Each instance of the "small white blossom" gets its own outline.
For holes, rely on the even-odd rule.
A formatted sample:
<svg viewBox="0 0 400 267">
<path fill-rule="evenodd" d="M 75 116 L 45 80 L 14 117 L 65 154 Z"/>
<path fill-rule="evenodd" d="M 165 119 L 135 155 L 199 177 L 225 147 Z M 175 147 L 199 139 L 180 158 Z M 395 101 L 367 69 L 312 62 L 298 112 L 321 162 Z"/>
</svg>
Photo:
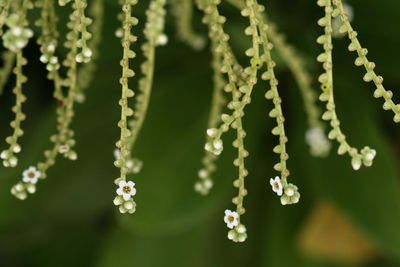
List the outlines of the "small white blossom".
<svg viewBox="0 0 400 267">
<path fill-rule="evenodd" d="M 202 179 L 208 178 L 209 174 L 207 170 L 205 169 L 200 169 L 198 172 L 198 177 Z"/>
<path fill-rule="evenodd" d="M 225 210 L 224 222 L 226 223 L 228 228 L 232 229 L 238 225 L 239 223 L 238 218 L 239 220 L 239 216 L 238 213 L 230 210 Z"/>
<path fill-rule="evenodd" d="M 354 170 L 359 170 L 361 168 L 362 164 L 362 160 L 360 156 L 355 156 L 354 158 L 353 156 L 351 163 Z"/>
<path fill-rule="evenodd" d="M 6 150 L 5 150 L 1 152 L 0 157 L 2 159 L 7 159 L 9 156 L 9 152 Z"/>
<path fill-rule="evenodd" d="M 127 181 L 120 181 L 118 185 L 119 187 L 116 191 L 117 194 L 123 197 L 123 199 L 127 201 L 128 200 L 133 196 L 136 194 L 135 183 L 131 181 L 125 182 Z"/>
<path fill-rule="evenodd" d="M 86 99 L 85 94 L 81 93 L 77 93 L 75 96 L 75 100 L 76 102 L 81 104 L 85 102 Z"/>
<path fill-rule="evenodd" d="M 39 178 L 40 178 L 41 174 L 36 168 L 32 166 L 23 172 L 23 182 L 28 183 L 35 184 L 37 183 Z"/>
<path fill-rule="evenodd" d="M 124 34 L 123 30 L 120 28 L 115 31 L 115 36 L 118 38 L 122 38 Z"/>
<path fill-rule="evenodd" d="M 167 44 L 168 42 L 168 36 L 164 34 L 162 34 L 158 36 L 156 42 L 156 44 L 162 46 Z"/>
<path fill-rule="evenodd" d="M 113 155 L 114 153 L 114 157 L 116 161 L 117 160 L 120 159 L 121 155 L 121 153 L 120 149 L 115 149 Z"/>
<path fill-rule="evenodd" d="M 13 146 L 12 149 L 14 153 L 20 153 L 21 151 L 21 147 L 17 144 Z"/>
<path fill-rule="evenodd" d="M 276 176 L 275 179 L 271 178 L 270 181 L 271 187 L 272 185 L 272 190 L 276 193 L 277 193 L 278 196 L 281 196 L 283 193 L 283 186 L 282 184 L 279 176 Z"/>
<path fill-rule="evenodd" d="M 207 129 L 207 135 L 212 138 L 216 137 L 217 131 L 217 129 L 215 128 L 209 128 L 211 129 Z"/>
</svg>

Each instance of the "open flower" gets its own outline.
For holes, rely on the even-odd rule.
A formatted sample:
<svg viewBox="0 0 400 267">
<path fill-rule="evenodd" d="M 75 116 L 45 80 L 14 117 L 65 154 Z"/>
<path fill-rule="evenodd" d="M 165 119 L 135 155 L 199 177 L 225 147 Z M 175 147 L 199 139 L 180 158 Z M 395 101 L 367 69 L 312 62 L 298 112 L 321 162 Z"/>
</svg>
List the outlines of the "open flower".
<svg viewBox="0 0 400 267">
<path fill-rule="evenodd" d="M 272 185 L 272 190 L 277 193 L 278 196 L 281 196 L 283 193 L 283 186 L 282 184 L 279 176 L 276 176 L 275 179 L 271 178 L 270 181 L 271 187 Z"/>
<path fill-rule="evenodd" d="M 28 183 L 35 184 L 37 183 L 39 178 L 40 178 L 41 174 L 36 168 L 32 166 L 23 172 L 23 182 Z"/>
<path fill-rule="evenodd" d="M 125 182 L 127 181 L 120 181 L 118 185 L 119 187 L 116 191 L 117 194 L 123 197 L 123 199 L 127 201 L 128 200 L 133 196 L 136 194 L 135 183 L 131 181 Z"/>
<path fill-rule="evenodd" d="M 239 223 L 238 219 L 239 217 L 238 213 L 230 210 L 225 210 L 224 222 L 226 223 L 228 228 L 232 229 L 238 225 Z"/>
</svg>

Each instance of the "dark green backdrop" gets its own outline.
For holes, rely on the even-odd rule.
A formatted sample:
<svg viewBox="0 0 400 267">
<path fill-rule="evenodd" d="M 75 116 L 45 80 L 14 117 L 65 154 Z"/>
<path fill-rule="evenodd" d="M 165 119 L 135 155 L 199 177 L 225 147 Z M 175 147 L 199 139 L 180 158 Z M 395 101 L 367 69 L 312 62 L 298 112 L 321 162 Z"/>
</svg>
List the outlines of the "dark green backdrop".
<svg viewBox="0 0 400 267">
<path fill-rule="evenodd" d="M 167 32 L 170 38 L 168 46 L 159 48 L 154 89 L 148 116 L 138 142 L 136 153 L 144 162 L 144 170 L 134 178 L 137 186 L 137 212 L 133 215 L 120 215 L 112 203 L 115 192 L 113 181 L 119 173 L 112 163 L 114 144 L 118 136 L 119 64 L 121 49 L 114 32 L 119 25 L 115 17 L 119 9 L 117 1 L 107 0 L 106 5 L 106 20 L 97 71 L 84 105 L 78 105 L 76 119 L 72 126 L 76 129 L 78 161 L 72 162 L 62 159 L 50 170 L 48 179 L 38 185 L 38 192 L 25 201 L 16 200 L 9 192 L 10 187 L 20 178 L 22 170 L 42 159 L 42 151 L 50 145 L 48 137 L 55 129 L 55 103 L 51 97 L 52 86 L 45 78 L 45 71 L 38 59 L 38 47 L 32 42 L 25 51 L 31 63 L 26 69 L 29 79 L 25 87 L 29 100 L 25 108 L 28 118 L 24 123 L 23 153 L 18 169 L 0 169 L 0 266 L 22 266 L 187 267 L 258 266 L 283 267 L 373 266 L 378 267 L 400 266 L 400 236 L 399 139 L 400 127 L 391 122 L 392 114 L 381 109 L 382 102 L 372 98 L 374 88 L 362 82 L 362 72 L 353 65 L 354 55 L 347 52 L 346 38 L 335 42 L 335 73 L 337 108 L 349 140 L 358 147 L 369 145 L 379 151 L 374 166 L 353 172 L 348 157 L 338 157 L 333 151 L 327 159 L 312 159 L 304 142 L 305 118 L 299 93 L 290 73 L 283 64 L 279 64 L 278 73 L 288 129 L 291 178 L 300 188 L 303 196 L 297 206 L 283 207 L 270 189 L 268 179 L 277 174 L 271 169 L 277 157 L 271 151 L 277 140 L 269 134 L 273 124 L 266 114 L 272 105 L 263 98 L 267 85 L 261 84 L 254 93 L 253 102 L 246 110 L 247 146 L 250 152 L 247 162 L 250 174 L 248 180 L 247 212 L 242 220 L 247 225 L 249 237 L 245 244 L 232 244 L 226 237 L 227 230 L 222 219 L 224 209 L 233 207 L 229 200 L 237 193 L 231 184 L 237 174 L 232 164 L 235 152 L 228 146 L 233 136 L 226 136 L 226 149 L 219 162 L 219 169 L 215 176 L 215 187 L 209 197 L 198 196 L 193 189 L 203 150 L 204 135 L 212 89 L 209 51 L 195 52 L 175 39 L 172 17 L 168 18 Z M 400 45 L 400 1 L 350 1 L 355 10 L 355 26 L 362 42 L 369 50 L 371 59 L 377 63 L 377 71 L 385 77 L 385 84 L 399 97 Z M 328 261 L 302 253 L 299 237 L 307 220 L 321 200 L 330 202 L 375 249 L 376 255 L 363 263 L 340 262 L 333 252 Z M 314 58 L 322 49 L 314 42 L 322 29 L 315 24 L 322 12 L 313 1 L 266 1 L 268 14 L 309 63 L 309 69 L 316 78 L 321 70 Z M 236 10 L 224 4 L 223 13 L 228 16 L 227 31 L 232 34 L 232 44 L 237 52 L 243 51 L 249 43 L 242 33 L 245 22 Z M 1 140 L 11 132 L 7 122 L 13 118 L 9 109 L 12 104 L 11 81 L 0 100 Z M 142 1 L 135 11 L 143 24 L 146 1 Z M 204 34 L 206 29 L 200 22 L 200 14 L 196 13 L 195 28 Z M 332 241 L 322 237 L 321 247 Z M 139 57 L 133 69 L 138 70 Z"/>
</svg>

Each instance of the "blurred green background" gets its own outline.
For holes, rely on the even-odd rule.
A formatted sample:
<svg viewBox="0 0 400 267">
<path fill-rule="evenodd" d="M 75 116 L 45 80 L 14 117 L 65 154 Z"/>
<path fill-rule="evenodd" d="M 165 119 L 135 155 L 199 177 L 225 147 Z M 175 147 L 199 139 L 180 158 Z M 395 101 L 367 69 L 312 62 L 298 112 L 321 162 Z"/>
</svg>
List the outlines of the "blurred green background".
<svg viewBox="0 0 400 267">
<path fill-rule="evenodd" d="M 42 159 L 42 151 L 50 146 L 49 137 L 55 130 L 55 104 L 52 98 L 52 84 L 46 80 L 44 67 L 39 61 L 38 47 L 32 41 L 25 53 L 31 63 L 25 68 L 30 81 L 24 87 L 29 100 L 24 108 L 29 117 L 24 123 L 23 149 L 19 166 L 14 169 L 0 168 L 0 266 L 17 266 L 186 267 L 258 266 L 275 267 L 293 267 L 368 266 L 379 267 L 400 266 L 400 192 L 399 188 L 400 128 L 392 123 L 392 114 L 381 109 L 382 102 L 372 97 L 374 87 L 361 81 L 363 72 L 353 65 L 354 55 L 345 50 L 348 43 L 345 38 L 335 41 L 335 74 L 337 109 L 349 141 L 358 147 L 369 145 L 378 151 L 374 166 L 356 172 L 351 169 L 349 158 L 336 156 L 336 143 L 330 157 L 323 159 L 312 158 L 304 141 L 306 126 L 301 98 L 290 72 L 278 58 L 278 75 L 288 129 L 291 178 L 300 188 L 303 197 L 298 205 L 283 208 L 270 188 L 268 180 L 277 174 L 271 169 L 277 158 L 271 151 L 277 141 L 270 133 L 273 123 L 267 115 L 272 106 L 263 96 L 268 87 L 261 82 L 255 91 L 252 104 L 246 109 L 245 126 L 248 132 L 246 143 L 251 156 L 246 161 L 250 174 L 247 180 L 249 194 L 245 201 L 247 212 L 241 220 L 247 225 L 249 238 L 244 244 L 231 243 L 226 237 L 227 229 L 222 219 L 225 208 L 232 209 L 231 198 L 237 193 L 231 184 L 237 174 L 232 164 L 234 150 L 227 145 L 233 140 L 231 135 L 225 136 L 226 147 L 215 175 L 215 187 L 208 197 L 198 196 L 193 189 L 203 150 L 203 144 L 212 88 L 209 51 L 194 52 L 184 44 L 176 41 L 173 18 L 168 16 L 167 32 L 170 38 L 169 45 L 158 49 L 156 78 L 148 116 L 137 144 L 136 155 L 144 161 L 144 170 L 133 178 L 137 188 L 137 212 L 133 215 L 120 215 L 112 203 L 116 188 L 112 181 L 119 175 L 113 164 L 113 148 L 118 136 L 119 62 L 122 51 L 114 32 L 118 25 L 116 17 L 120 7 L 112 0 L 106 0 L 106 18 L 97 72 L 88 92 L 86 104 L 77 105 L 77 114 L 73 126 L 76 132 L 79 161 L 72 162 L 62 159 L 50 170 L 48 179 L 38 184 L 38 192 L 25 201 L 19 201 L 10 194 L 10 187 L 20 179 L 22 171 Z M 400 24 L 400 1 L 347 1 L 354 7 L 355 15 L 354 25 L 363 44 L 369 49 L 370 59 L 377 62 L 377 72 L 385 77 L 385 86 L 399 95 L 400 34 L 397 29 Z M 266 4 L 268 14 L 308 63 L 308 69 L 316 79 L 321 70 L 314 58 L 322 49 L 314 42 L 322 29 L 315 24 L 322 12 L 313 1 L 272 1 L 259 1 Z M 232 45 L 239 55 L 249 44 L 242 33 L 246 22 L 233 7 L 224 4 L 221 10 L 228 18 L 226 29 L 232 36 Z M 11 93 L 12 78 L 0 100 L 1 141 L 11 132 L 8 122 L 12 119 L 10 108 L 14 99 Z M 194 27 L 205 36 L 206 28 L 200 23 L 201 15 L 196 11 Z M 142 2 L 135 10 L 143 25 L 146 0 Z M 135 60 L 134 70 L 138 70 L 139 58 Z"/>
</svg>

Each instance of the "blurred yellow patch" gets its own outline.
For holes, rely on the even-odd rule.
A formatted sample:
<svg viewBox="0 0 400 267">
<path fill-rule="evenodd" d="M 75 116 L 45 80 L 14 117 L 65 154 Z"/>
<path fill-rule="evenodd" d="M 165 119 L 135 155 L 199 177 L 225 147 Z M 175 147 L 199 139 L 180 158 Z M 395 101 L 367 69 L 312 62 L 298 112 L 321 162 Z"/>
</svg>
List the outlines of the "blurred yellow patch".
<svg viewBox="0 0 400 267">
<path fill-rule="evenodd" d="M 377 251 L 372 243 L 354 226 L 331 204 L 327 202 L 321 202 L 312 210 L 305 224 L 300 231 L 299 240 L 299 246 L 302 253 L 310 258 L 320 260 L 354 264 L 364 263 L 369 261 L 376 257 Z"/>
</svg>

